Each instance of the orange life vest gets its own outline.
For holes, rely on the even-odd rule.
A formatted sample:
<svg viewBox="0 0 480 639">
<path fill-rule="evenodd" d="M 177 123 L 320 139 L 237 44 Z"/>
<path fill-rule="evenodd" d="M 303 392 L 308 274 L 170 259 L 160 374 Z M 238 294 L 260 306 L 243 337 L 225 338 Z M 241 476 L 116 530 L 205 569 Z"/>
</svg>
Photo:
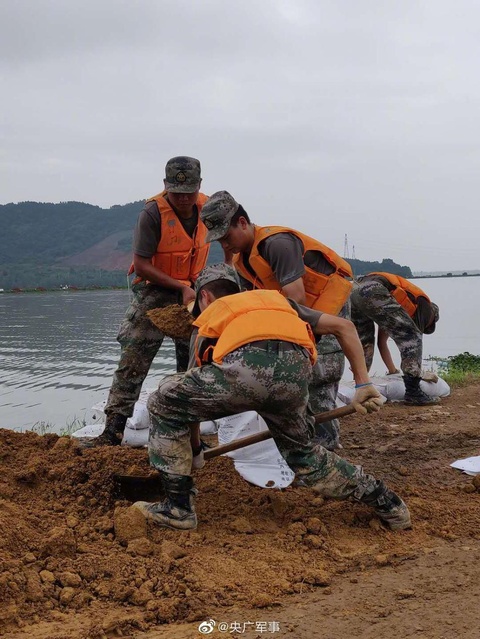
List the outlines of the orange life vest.
<svg viewBox="0 0 480 639">
<path fill-rule="evenodd" d="M 158 207 L 161 223 L 161 237 L 155 254 L 152 258 L 152 264 L 161 271 L 189 286 L 194 283 L 207 261 L 210 245 L 205 242 L 207 230 L 200 218 L 201 209 L 209 198 L 200 192 L 196 203 L 198 210 L 198 223 L 192 238 L 188 235 L 179 219 L 165 197 L 168 192 L 164 191 L 159 194 L 147 200 L 147 202 L 155 201 Z M 132 266 L 129 273 L 133 272 Z"/>
<path fill-rule="evenodd" d="M 305 273 L 302 277 L 306 295 L 306 306 L 313 309 L 334 315 L 338 314 L 348 299 L 353 285 L 345 278 L 353 276 L 350 265 L 333 250 L 314 239 L 295 230 L 281 226 L 261 227 L 254 225 L 254 241 L 249 258 L 249 263 L 256 274 L 254 278 L 243 263 L 242 254 L 235 255 L 233 262 L 235 267 L 242 276 L 253 284 L 255 288 L 260 288 L 281 291 L 281 287 L 268 263 L 258 252 L 258 244 L 268 237 L 280 233 L 291 233 L 300 239 L 303 245 L 303 257 L 307 251 L 319 251 L 335 270 L 332 274 L 326 275 L 317 272 L 305 265 Z"/>
<path fill-rule="evenodd" d="M 423 290 L 406 279 L 400 276 L 384 272 L 373 272 L 368 274 L 369 276 L 374 275 L 380 276 L 386 279 L 391 285 L 395 287 L 390 293 L 404 309 L 410 317 L 414 316 L 418 306 L 418 297 L 424 297 L 431 303 L 430 299 Z"/>
<path fill-rule="evenodd" d="M 195 350 L 197 365 L 203 364 L 198 349 L 198 343 L 200 336 L 218 340 L 213 349 L 213 362 L 220 363 L 227 354 L 248 343 L 263 340 L 280 340 L 294 343 L 303 347 L 308 351 L 312 365 L 316 362 L 317 354 L 314 337 L 309 325 L 301 319 L 282 295 L 274 291 L 256 290 L 225 296 L 214 301 L 194 322 L 194 326 L 199 328 Z"/>
</svg>

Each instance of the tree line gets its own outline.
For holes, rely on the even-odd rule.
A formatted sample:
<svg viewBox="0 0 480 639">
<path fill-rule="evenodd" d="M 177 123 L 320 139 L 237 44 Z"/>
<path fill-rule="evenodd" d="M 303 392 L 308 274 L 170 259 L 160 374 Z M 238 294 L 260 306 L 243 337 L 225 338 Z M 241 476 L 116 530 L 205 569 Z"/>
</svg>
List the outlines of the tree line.
<svg viewBox="0 0 480 639">
<path fill-rule="evenodd" d="M 144 201 L 141 200 L 123 205 L 116 205 L 106 209 L 83 202 L 42 203 L 34 202 L 0 205 L 0 289 L 12 289 L 59 288 L 63 286 L 90 287 L 109 287 L 126 286 L 126 273 L 122 270 L 107 270 L 88 265 L 68 267 L 61 263 L 63 259 L 76 255 L 90 248 L 99 242 L 120 231 L 128 232 L 128 236 L 119 240 L 115 250 L 127 254 L 131 252 L 131 234 Z M 392 272 L 409 278 L 412 274 L 409 267 L 399 265 L 387 258 L 380 262 L 370 262 L 359 260 L 349 260 L 356 276 L 375 270 Z M 213 242 L 208 263 L 222 261 L 223 253 L 219 243 Z"/>
</svg>

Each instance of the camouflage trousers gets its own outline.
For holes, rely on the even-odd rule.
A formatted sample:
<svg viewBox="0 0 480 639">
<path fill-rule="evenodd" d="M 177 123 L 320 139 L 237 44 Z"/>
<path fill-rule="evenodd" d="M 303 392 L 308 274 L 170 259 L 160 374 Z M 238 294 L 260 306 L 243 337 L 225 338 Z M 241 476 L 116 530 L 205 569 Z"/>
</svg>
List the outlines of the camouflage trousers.
<svg viewBox="0 0 480 639">
<path fill-rule="evenodd" d="M 401 357 L 401 368 L 403 373 L 417 377 L 421 376 L 422 354 L 422 333 L 408 314 L 393 297 L 385 286 L 379 282 L 372 280 L 355 284 L 351 295 L 352 313 L 352 318 L 363 346 L 367 368 L 371 367 L 374 353 L 375 341 L 375 324 L 391 337 L 399 349 Z"/>
<path fill-rule="evenodd" d="M 182 303 L 180 294 L 176 291 L 162 288 L 142 282 L 132 287 L 133 298 L 120 327 L 117 339 L 121 347 L 121 354 L 119 363 L 114 375 L 113 380 L 105 410 L 106 414 L 119 414 L 129 417 L 133 414 L 134 406 L 140 395 L 142 385 L 148 373 L 152 363 L 162 344 L 165 335 L 148 319 L 146 312 L 152 309 Z M 188 365 L 189 353 L 189 341 L 175 340 L 177 371 L 185 371 Z"/>
<path fill-rule="evenodd" d="M 338 341 L 333 335 L 324 335 L 317 343 L 317 349 L 318 357 L 309 386 L 309 406 L 313 415 L 335 409 L 339 384 L 344 371 L 345 357 Z M 316 436 L 316 441 L 329 450 L 334 450 L 340 446 L 340 427 L 338 418 L 315 426 Z M 350 318 L 350 304 L 348 301 L 338 315 L 344 318 Z"/>
<path fill-rule="evenodd" d="M 352 496 L 358 499 L 374 490 L 376 483 L 375 478 L 364 473 L 361 467 L 353 465 L 316 443 L 313 419 L 307 410 L 309 381 L 311 373 L 311 365 L 305 349 L 278 341 L 271 341 L 263 349 L 251 343 L 227 355 L 221 365 L 213 364 L 191 369 L 185 373 L 171 376 L 161 382 L 157 391 L 150 396 L 147 404 L 151 421 L 149 444 L 150 464 L 158 470 L 166 473 L 187 476 L 191 474 L 192 454 L 190 439 L 190 424 L 200 421 L 207 421 L 254 409 L 263 417 L 282 455 L 296 475 L 297 484 L 313 487 L 325 496 L 342 499 Z"/>
</svg>

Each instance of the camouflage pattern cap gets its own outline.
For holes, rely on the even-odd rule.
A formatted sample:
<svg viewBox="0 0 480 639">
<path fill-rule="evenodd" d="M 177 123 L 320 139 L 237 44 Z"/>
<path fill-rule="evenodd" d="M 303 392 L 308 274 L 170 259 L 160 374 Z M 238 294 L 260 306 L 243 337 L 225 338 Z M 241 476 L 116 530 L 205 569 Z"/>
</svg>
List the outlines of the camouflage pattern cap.
<svg viewBox="0 0 480 639">
<path fill-rule="evenodd" d="M 165 169 L 165 187 L 166 191 L 176 193 L 193 193 L 200 187 L 201 177 L 201 166 L 199 160 L 185 156 L 179 156 L 170 159 L 167 163 Z"/>
<path fill-rule="evenodd" d="M 195 283 L 196 298 L 194 306 L 191 312 L 195 319 L 201 313 L 199 305 L 199 292 L 202 287 L 211 282 L 219 280 L 227 280 L 237 284 L 240 293 L 240 285 L 239 278 L 235 269 L 227 264 L 225 263 L 216 263 L 205 267 L 200 273 Z"/>
<path fill-rule="evenodd" d="M 201 218 L 208 230 L 206 238 L 206 242 L 210 242 L 221 239 L 228 231 L 231 220 L 239 208 L 239 204 L 235 200 L 227 191 L 218 191 L 211 196 L 203 207 L 201 213 Z"/>
</svg>

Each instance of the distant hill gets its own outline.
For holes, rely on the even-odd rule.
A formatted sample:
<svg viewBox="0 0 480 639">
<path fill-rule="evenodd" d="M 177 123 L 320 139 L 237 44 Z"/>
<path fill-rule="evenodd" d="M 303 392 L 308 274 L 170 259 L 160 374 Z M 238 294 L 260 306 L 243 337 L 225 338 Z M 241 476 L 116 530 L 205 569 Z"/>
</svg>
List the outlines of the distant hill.
<svg viewBox="0 0 480 639">
<path fill-rule="evenodd" d="M 126 272 L 131 262 L 132 232 L 144 200 L 122 205 L 116 205 L 106 209 L 80 202 L 63 202 L 58 204 L 29 202 L 0 205 L 0 289 L 25 288 L 55 288 L 63 285 L 76 286 L 124 286 Z M 373 270 L 383 270 L 411 277 L 411 268 L 395 264 L 392 260 L 384 259 L 381 263 L 349 260 L 356 275 Z M 209 262 L 223 261 L 223 251 L 216 241 L 211 248 Z"/>
<path fill-rule="evenodd" d="M 362 275 L 371 272 L 386 272 L 395 274 L 407 278 L 412 278 L 412 272 L 410 267 L 397 264 L 389 258 L 384 258 L 382 262 L 374 261 L 366 261 L 354 259 L 347 259 L 351 266 L 354 274 L 356 276 Z"/>
</svg>

